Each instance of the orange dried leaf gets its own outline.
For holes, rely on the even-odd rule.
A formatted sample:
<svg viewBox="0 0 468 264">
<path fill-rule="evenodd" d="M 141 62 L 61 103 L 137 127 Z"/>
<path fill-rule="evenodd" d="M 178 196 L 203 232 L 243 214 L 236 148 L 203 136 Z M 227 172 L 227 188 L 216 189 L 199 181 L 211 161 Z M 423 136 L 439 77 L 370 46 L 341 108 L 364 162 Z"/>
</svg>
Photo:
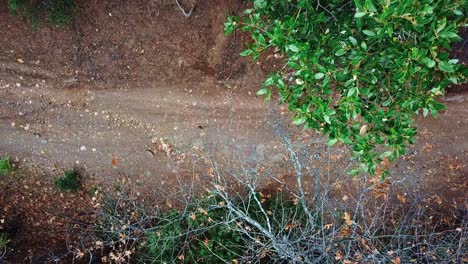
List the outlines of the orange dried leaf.
<svg viewBox="0 0 468 264">
<path fill-rule="evenodd" d="M 397 197 L 400 202 L 404 204 L 407 202 L 407 201 L 404 195 L 397 194 Z"/>
<path fill-rule="evenodd" d="M 341 253 L 342 252 L 336 252 L 335 255 L 335 260 L 341 260 L 343 257 Z"/>
<path fill-rule="evenodd" d="M 340 232 L 340 236 L 342 237 L 346 237 L 350 235 L 351 233 L 351 229 L 347 226 L 345 226 L 341 228 Z"/>
<path fill-rule="evenodd" d="M 352 225 L 353 221 L 352 222 L 351 215 L 347 212 L 345 212 L 343 218 L 345 222 L 345 224 L 349 226 Z"/>
<path fill-rule="evenodd" d="M 206 211 L 206 210 L 202 208 L 198 208 L 198 211 L 204 215 L 208 215 L 208 211 Z"/>
<path fill-rule="evenodd" d="M 119 162 L 119 159 L 116 157 L 114 155 L 111 162 L 112 166 L 116 167 L 114 166 L 118 166 Z"/>
<path fill-rule="evenodd" d="M 192 212 L 190 216 L 190 217 L 192 220 L 196 220 L 196 215 Z"/>
</svg>

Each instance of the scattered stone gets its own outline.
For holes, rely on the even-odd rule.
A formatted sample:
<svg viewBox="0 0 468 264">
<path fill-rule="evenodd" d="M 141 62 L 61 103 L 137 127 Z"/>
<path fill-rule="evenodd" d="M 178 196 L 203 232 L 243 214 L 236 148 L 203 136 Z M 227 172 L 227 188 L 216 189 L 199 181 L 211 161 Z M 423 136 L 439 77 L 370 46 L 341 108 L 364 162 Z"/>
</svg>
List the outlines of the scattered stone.
<svg viewBox="0 0 468 264">
<path fill-rule="evenodd" d="M 47 144 L 48 142 L 49 141 L 45 139 L 41 139 L 40 142 L 42 144 Z"/>
<path fill-rule="evenodd" d="M 151 177 L 152 175 L 153 174 L 149 171 L 145 171 L 144 174 L 146 177 Z"/>
</svg>

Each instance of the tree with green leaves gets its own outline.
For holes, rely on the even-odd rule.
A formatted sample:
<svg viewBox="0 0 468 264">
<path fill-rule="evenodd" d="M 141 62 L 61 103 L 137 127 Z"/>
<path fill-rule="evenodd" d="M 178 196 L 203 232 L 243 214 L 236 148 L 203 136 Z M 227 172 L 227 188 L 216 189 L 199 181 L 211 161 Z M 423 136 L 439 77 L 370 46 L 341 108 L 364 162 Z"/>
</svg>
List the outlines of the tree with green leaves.
<svg viewBox="0 0 468 264">
<path fill-rule="evenodd" d="M 330 146 L 340 142 L 351 146 L 354 158 L 358 159 L 360 166 L 350 171 L 355 174 L 362 172 L 374 173 L 380 171 L 384 160 L 392 161 L 404 153 L 407 145 L 412 144 L 417 133 L 413 120 L 416 114 L 436 116 L 445 106 L 436 100 L 450 84 L 457 84 L 466 81 L 467 68 L 448 56 L 452 43 L 460 40 L 457 30 L 467 24 L 464 14 L 466 7 L 456 0 L 398 0 L 334 0 L 322 2 L 318 0 L 255 0 L 252 7 L 244 11 L 243 17 L 229 17 L 224 29 L 228 35 L 238 28 L 250 34 L 252 39 L 241 56 L 252 56 L 256 61 L 263 52 L 273 52 L 284 61 L 284 67 L 267 78 L 258 94 L 271 98 L 272 88 L 278 88 L 280 101 L 286 103 L 294 116 L 294 124 L 317 130 L 328 136 Z"/>
</svg>

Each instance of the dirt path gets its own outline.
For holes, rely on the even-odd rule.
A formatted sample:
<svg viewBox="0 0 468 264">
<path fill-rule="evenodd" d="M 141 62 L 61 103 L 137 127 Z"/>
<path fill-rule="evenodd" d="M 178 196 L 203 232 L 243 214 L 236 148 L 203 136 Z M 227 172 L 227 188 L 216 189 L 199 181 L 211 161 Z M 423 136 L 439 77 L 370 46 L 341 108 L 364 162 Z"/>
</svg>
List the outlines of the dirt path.
<svg viewBox="0 0 468 264">
<path fill-rule="evenodd" d="M 234 145 L 247 157 L 255 150 L 257 145 L 270 146 L 274 140 L 268 122 L 267 104 L 249 92 L 218 86 L 212 80 L 193 86 L 159 86 L 129 90 L 117 89 L 100 91 L 52 88 L 46 83 L 38 83 L 38 87 L 20 80 L 21 86 L 3 81 L 0 87 L 1 106 L 0 117 L 2 121 L 0 132 L 2 136 L 0 143 L 0 152 L 35 162 L 40 162 L 49 167 L 56 165 L 63 167 L 78 165 L 83 166 L 92 174 L 105 179 L 115 174 L 115 160 L 130 173 L 137 175 L 165 175 L 170 171 L 168 154 L 160 146 L 163 142 L 169 145 L 174 155 L 179 154 L 188 157 L 192 147 L 202 147 L 208 142 L 215 145 L 230 146 Z"/>
</svg>

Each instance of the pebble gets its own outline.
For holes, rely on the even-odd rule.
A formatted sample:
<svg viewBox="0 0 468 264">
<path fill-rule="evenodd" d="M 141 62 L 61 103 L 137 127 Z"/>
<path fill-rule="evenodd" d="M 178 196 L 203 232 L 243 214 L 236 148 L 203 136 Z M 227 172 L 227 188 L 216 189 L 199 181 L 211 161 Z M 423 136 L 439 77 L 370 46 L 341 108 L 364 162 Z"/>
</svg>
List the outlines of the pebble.
<svg viewBox="0 0 468 264">
<path fill-rule="evenodd" d="M 42 144 L 47 144 L 48 142 L 49 141 L 45 139 L 41 139 L 40 142 Z"/>
</svg>

